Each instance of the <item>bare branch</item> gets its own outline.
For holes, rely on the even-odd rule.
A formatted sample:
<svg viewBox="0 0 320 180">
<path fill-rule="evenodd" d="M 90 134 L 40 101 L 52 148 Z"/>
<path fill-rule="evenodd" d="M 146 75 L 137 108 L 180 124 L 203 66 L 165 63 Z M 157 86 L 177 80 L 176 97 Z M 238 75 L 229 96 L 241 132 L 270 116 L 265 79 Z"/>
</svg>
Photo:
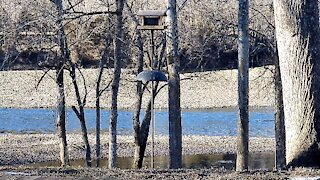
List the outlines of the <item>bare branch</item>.
<svg viewBox="0 0 320 180">
<path fill-rule="evenodd" d="M 44 74 L 43 74 L 37 83 L 35 89 L 37 90 L 40 84 L 44 78 L 50 70 L 51 69 L 46 69 L 48 70 L 45 70 Z"/>
</svg>

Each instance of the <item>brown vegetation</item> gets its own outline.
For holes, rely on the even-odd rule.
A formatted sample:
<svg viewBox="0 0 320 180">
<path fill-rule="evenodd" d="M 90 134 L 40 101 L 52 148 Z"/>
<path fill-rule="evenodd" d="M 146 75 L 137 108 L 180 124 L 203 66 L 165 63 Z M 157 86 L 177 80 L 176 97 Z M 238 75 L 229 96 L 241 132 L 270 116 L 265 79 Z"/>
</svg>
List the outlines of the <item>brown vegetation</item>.
<svg viewBox="0 0 320 180">
<path fill-rule="evenodd" d="M 178 12 L 180 53 L 180 66 L 182 71 L 201 71 L 232 68 L 236 68 L 237 60 L 237 47 L 236 43 L 237 33 L 236 17 L 237 13 L 236 3 L 230 0 L 213 2 L 207 0 L 203 1 L 186 1 L 186 3 L 178 2 Z M 57 43 L 56 34 L 57 28 L 54 24 L 56 20 L 50 13 L 55 11 L 50 3 L 45 1 L 27 2 L 19 0 L 4 3 L 4 8 L 0 10 L 0 16 L 2 20 L 0 23 L 0 40 L 1 44 L 0 57 L 0 65 L 2 70 L 15 69 L 37 69 L 50 68 L 54 67 L 58 55 L 55 45 Z M 105 42 L 104 38 L 106 34 L 115 34 L 114 24 L 110 24 L 113 28 L 109 32 L 107 27 L 110 25 L 107 17 L 103 14 L 88 16 L 84 16 L 69 9 L 66 13 L 66 21 L 65 28 L 67 32 L 71 54 L 75 52 L 79 59 L 78 65 L 86 68 L 91 67 L 98 67 L 102 51 L 105 46 Z M 250 62 L 250 66 L 259 66 L 274 63 L 270 56 L 273 54 L 274 40 L 273 10 L 271 1 L 264 1 L 256 0 L 250 4 Z M 135 46 L 134 24 L 129 16 L 129 13 L 125 11 L 124 40 L 122 55 L 125 60 L 124 67 L 135 67 L 136 62 L 135 57 L 137 50 Z M 75 7 L 75 11 L 88 12 L 93 12 L 105 10 L 105 6 L 97 1 L 84 1 Z M 148 2 L 149 4 L 141 0 L 127 3 L 131 5 L 134 14 L 142 7 L 152 9 L 165 8 L 158 5 L 163 2 Z M 145 41 L 145 46 L 149 47 L 149 32 L 143 32 L 143 37 Z M 161 41 L 162 33 L 159 32 L 155 34 L 156 38 L 156 44 Z M 107 64 L 108 68 L 113 66 L 113 58 L 112 57 Z M 16 11 L 13 14 L 13 7 Z"/>
</svg>

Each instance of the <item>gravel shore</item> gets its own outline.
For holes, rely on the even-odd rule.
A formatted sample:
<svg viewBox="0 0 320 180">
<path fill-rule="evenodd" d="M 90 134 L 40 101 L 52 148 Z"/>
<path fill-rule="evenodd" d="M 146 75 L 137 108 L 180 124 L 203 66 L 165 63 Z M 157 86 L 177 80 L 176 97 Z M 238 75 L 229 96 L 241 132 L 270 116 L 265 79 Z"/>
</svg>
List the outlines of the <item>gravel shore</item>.
<svg viewBox="0 0 320 180">
<path fill-rule="evenodd" d="M 57 90 L 55 82 L 55 71 L 50 71 L 43 77 L 44 71 L 0 71 L 0 107 L 9 108 L 51 108 L 56 106 L 56 100 Z M 235 107 L 237 104 L 237 70 L 221 70 L 223 71 L 192 73 L 181 74 L 181 107 L 184 109 L 207 109 L 221 107 Z M 273 106 L 274 102 L 274 91 L 272 70 L 272 66 L 250 69 L 250 82 L 249 99 L 250 106 Z M 135 101 L 135 82 L 136 76 L 133 71 L 124 69 L 122 75 L 120 83 L 118 103 L 118 107 L 122 109 L 133 109 Z M 95 69 L 85 69 L 81 72 L 85 78 L 85 82 L 87 89 L 87 102 L 86 107 L 91 108 L 95 107 L 95 84 L 98 71 Z M 74 92 L 71 80 L 68 73 L 65 74 L 65 85 L 66 103 L 69 107 L 76 104 Z M 159 93 L 155 101 L 155 108 L 167 108 L 167 87 L 164 87 Z M 101 95 L 101 106 L 104 108 L 110 108 L 111 97 L 109 88 Z M 104 88 L 109 82 L 112 74 L 111 70 L 106 70 L 101 87 Z M 81 95 L 84 96 L 84 90 L 83 81 L 78 73 L 79 79 L 78 81 Z M 146 92 L 143 99 L 143 107 L 146 107 L 147 100 L 149 99 L 150 93 Z M 159 85 L 164 85 L 164 82 Z"/>
<path fill-rule="evenodd" d="M 0 134 L 0 141 L 1 146 L 0 151 L 0 163 L 0 180 L 22 180 L 33 180 L 37 179 L 64 180 L 91 179 L 114 179 L 118 180 L 129 179 L 170 179 L 174 180 L 197 179 L 244 179 L 248 180 L 265 179 L 320 179 L 320 169 L 301 168 L 277 171 L 271 170 L 250 170 L 247 172 L 234 172 L 236 171 L 216 167 L 196 169 L 178 169 L 174 170 L 166 169 L 142 169 L 138 170 L 128 169 L 115 169 L 111 170 L 107 168 L 89 168 L 77 166 L 68 167 L 60 168 L 62 167 L 30 166 L 25 163 L 56 160 L 58 153 L 58 143 L 56 135 L 52 134 Z M 183 136 L 183 154 L 226 152 L 235 152 L 236 137 L 187 136 Z M 273 139 L 269 138 L 250 138 L 250 152 L 264 152 L 273 151 L 274 145 Z M 84 152 L 81 146 L 81 139 L 79 134 L 68 134 L 68 140 L 71 159 L 84 157 Z M 133 149 L 132 136 L 118 136 L 119 145 L 118 156 L 132 156 Z M 168 142 L 168 137 L 160 136 L 156 136 L 156 151 L 157 155 L 162 155 L 167 154 Z M 102 135 L 102 147 L 103 156 L 107 155 L 107 143 L 108 136 Z M 93 141 L 93 135 L 90 135 L 90 141 Z M 151 153 L 148 148 L 147 154 Z"/>
<path fill-rule="evenodd" d="M 51 161 L 59 159 L 59 149 L 58 138 L 56 134 L 20 134 L 2 133 L 0 136 L 0 155 L 1 153 L 0 159 L 1 165 L 9 165 Z M 202 154 L 225 153 L 235 153 L 236 149 L 236 137 L 220 136 L 205 136 L 189 135 L 187 136 L 183 136 L 183 154 L 187 155 Z M 70 159 L 75 159 L 84 158 L 85 156 L 81 134 L 75 133 L 69 133 L 67 136 L 69 153 Z M 250 152 L 273 152 L 275 144 L 273 138 L 250 138 Z M 119 157 L 132 157 L 134 153 L 134 149 L 133 136 L 118 136 L 117 140 L 118 142 L 118 148 L 117 152 Z M 155 136 L 155 155 L 158 156 L 168 155 L 168 136 Z M 108 134 L 102 134 L 101 141 L 102 157 L 107 157 L 108 153 Z M 89 134 L 89 139 L 92 149 L 92 157 L 95 157 L 95 138 L 94 134 Z M 146 156 L 150 156 L 150 146 L 147 146 Z"/>
</svg>

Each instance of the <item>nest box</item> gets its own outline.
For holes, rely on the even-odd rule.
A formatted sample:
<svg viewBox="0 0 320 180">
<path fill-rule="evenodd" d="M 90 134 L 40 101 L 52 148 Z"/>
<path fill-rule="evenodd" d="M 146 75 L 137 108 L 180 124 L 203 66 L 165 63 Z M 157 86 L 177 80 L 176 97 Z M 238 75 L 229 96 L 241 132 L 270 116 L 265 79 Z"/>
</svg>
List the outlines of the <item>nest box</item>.
<svg viewBox="0 0 320 180">
<path fill-rule="evenodd" d="M 166 27 L 165 23 L 166 11 L 164 10 L 142 10 L 137 12 L 137 14 L 140 18 L 141 25 L 137 27 L 139 28 L 137 29 L 146 30 L 164 30 Z"/>
</svg>

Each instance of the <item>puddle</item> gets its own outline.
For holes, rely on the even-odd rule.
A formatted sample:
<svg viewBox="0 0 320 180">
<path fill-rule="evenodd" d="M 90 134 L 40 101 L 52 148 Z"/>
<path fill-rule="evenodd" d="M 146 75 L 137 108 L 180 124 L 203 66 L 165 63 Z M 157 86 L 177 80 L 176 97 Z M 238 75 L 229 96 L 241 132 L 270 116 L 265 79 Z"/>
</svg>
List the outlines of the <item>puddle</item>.
<svg viewBox="0 0 320 180">
<path fill-rule="evenodd" d="M 234 154 L 200 154 L 198 155 L 185 155 L 182 157 L 183 165 L 182 163 L 183 168 L 193 169 L 204 168 L 213 168 L 211 167 L 219 168 L 234 169 L 235 165 L 236 155 Z M 250 153 L 249 156 L 249 169 L 257 169 L 272 170 L 274 166 L 274 153 Z M 132 165 L 133 157 L 117 157 L 117 167 L 123 169 L 130 169 Z M 164 169 L 168 168 L 168 163 L 169 161 L 168 156 L 158 156 L 154 158 L 155 162 L 155 168 Z M 47 162 L 44 162 L 31 164 L 30 166 L 35 167 L 45 167 L 60 166 L 59 161 L 51 161 Z M 86 164 L 82 158 L 77 160 L 71 160 L 71 166 L 83 166 Z M 143 167 L 146 168 L 150 168 L 150 157 L 145 157 Z M 108 162 L 107 158 L 101 159 L 101 167 L 108 167 Z M 96 161 L 93 161 L 93 168 L 96 164 Z"/>
</svg>

